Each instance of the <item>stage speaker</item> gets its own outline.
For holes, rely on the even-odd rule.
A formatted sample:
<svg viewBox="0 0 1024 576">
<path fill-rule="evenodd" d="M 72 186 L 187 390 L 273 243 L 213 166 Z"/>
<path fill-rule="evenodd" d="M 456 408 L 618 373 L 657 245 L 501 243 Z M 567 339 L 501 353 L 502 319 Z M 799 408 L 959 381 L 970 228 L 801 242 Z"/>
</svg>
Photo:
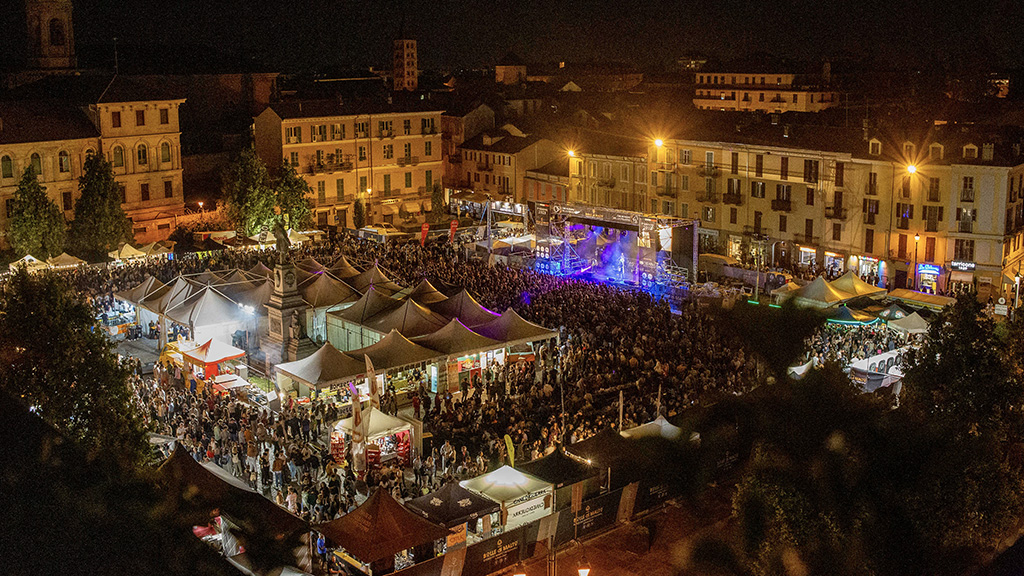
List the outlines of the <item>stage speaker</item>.
<svg viewBox="0 0 1024 576">
<path fill-rule="evenodd" d="M 672 228 L 672 241 L 671 252 L 673 261 L 680 267 L 685 268 L 692 271 L 696 270 L 697 246 L 697 232 L 695 223 L 684 226 L 680 226 Z"/>
</svg>

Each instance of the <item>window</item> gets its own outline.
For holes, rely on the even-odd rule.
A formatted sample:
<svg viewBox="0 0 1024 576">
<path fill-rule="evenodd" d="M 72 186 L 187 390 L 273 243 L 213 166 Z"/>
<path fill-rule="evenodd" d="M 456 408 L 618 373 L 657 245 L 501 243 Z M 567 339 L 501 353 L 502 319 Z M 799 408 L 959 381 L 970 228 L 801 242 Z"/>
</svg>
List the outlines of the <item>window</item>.
<svg viewBox="0 0 1024 576">
<path fill-rule="evenodd" d="M 940 195 L 940 179 L 936 177 L 929 178 L 928 195 L 927 197 L 929 202 L 938 202 Z"/>
<path fill-rule="evenodd" d="M 411 120 L 407 119 L 406 119 L 404 120 L 403 121 L 403 134 L 406 135 L 411 135 Z"/>
<path fill-rule="evenodd" d="M 730 224 L 736 224 L 738 219 L 738 212 L 737 208 L 731 206 L 730 211 Z"/>
<path fill-rule="evenodd" d="M 715 165 L 715 155 L 713 151 L 706 151 L 706 168 L 713 168 Z"/>
<path fill-rule="evenodd" d="M 364 138 L 368 137 L 368 122 L 366 121 L 355 122 L 355 138 Z"/>
<path fill-rule="evenodd" d="M 383 145 L 383 159 L 393 159 L 393 145 L 389 144 Z"/>
<path fill-rule="evenodd" d="M 741 191 L 741 180 L 737 178 L 729 178 L 727 181 L 727 193 L 731 195 L 739 195 Z"/>
<path fill-rule="evenodd" d="M 941 144 L 932 144 L 929 148 L 929 155 L 930 159 L 935 160 L 941 160 L 944 155 L 944 148 Z"/>
<path fill-rule="evenodd" d="M 814 206 L 815 196 L 815 189 L 811 187 L 806 187 L 806 202 L 807 206 Z"/>
<path fill-rule="evenodd" d="M 119 146 L 115 146 L 113 150 L 113 159 L 112 163 L 114 167 L 124 167 L 124 152 L 123 148 Z"/>
<path fill-rule="evenodd" d="M 732 174 L 738 174 L 739 160 L 739 156 L 738 152 L 732 152 L 731 156 L 731 160 L 730 169 Z"/>
<path fill-rule="evenodd" d="M 65 211 L 69 211 L 73 210 L 72 192 L 68 191 L 62 193 L 62 209 Z"/>
<path fill-rule="evenodd" d="M 794 103 L 798 103 L 798 94 L 796 93 L 795 92 L 792 96 L 792 102 Z"/>
<path fill-rule="evenodd" d="M 113 128 L 121 128 L 121 114 L 118 110 L 111 113 L 111 124 Z"/>
<path fill-rule="evenodd" d="M 291 152 L 290 155 L 290 162 L 291 166 L 295 167 L 299 165 L 299 156 L 298 152 Z"/>
<path fill-rule="evenodd" d="M 30 157 L 30 164 L 34 173 L 38 176 L 42 174 L 42 169 L 41 158 L 38 153 L 33 153 Z"/>
<path fill-rule="evenodd" d="M 715 222 L 715 207 L 702 207 L 702 219 L 707 222 Z"/>
<path fill-rule="evenodd" d="M 935 237 L 927 237 L 925 240 L 925 252 L 924 257 L 925 261 L 930 262 L 935 262 Z"/>
<path fill-rule="evenodd" d="M 913 219 L 914 205 L 907 203 L 897 203 L 896 208 L 897 228 L 902 229 L 909 229 L 909 221 Z"/>
<path fill-rule="evenodd" d="M 391 136 L 393 129 L 393 125 L 392 121 L 389 120 L 385 121 L 378 121 L 378 130 L 381 136 Z"/>
<path fill-rule="evenodd" d="M 327 125 L 315 125 L 311 127 L 311 142 L 322 142 L 327 140 Z"/>
<path fill-rule="evenodd" d="M 174 195 L 173 190 L 173 182 L 169 180 L 163 181 L 164 194 L 164 198 L 173 198 Z"/>
<path fill-rule="evenodd" d="M 336 181 L 336 195 L 339 200 L 343 199 L 345 194 L 344 185 L 344 179 L 338 178 Z"/>
<path fill-rule="evenodd" d="M 136 110 L 135 114 L 136 118 L 136 126 L 145 126 L 145 110 Z"/>
<path fill-rule="evenodd" d="M 622 165 L 621 168 L 621 179 L 625 182 L 629 180 L 629 166 L 627 165 Z"/>
<path fill-rule="evenodd" d="M 879 213 L 879 200 L 873 200 L 863 199 L 864 224 L 875 224 L 876 215 Z"/>
<path fill-rule="evenodd" d="M 169 109 L 165 108 L 161 108 L 159 111 L 159 122 L 161 125 L 165 125 L 169 124 Z"/>
<path fill-rule="evenodd" d="M 791 198 L 791 185 L 785 184 L 776 184 L 776 200 L 789 201 Z"/>
<path fill-rule="evenodd" d="M 789 161 L 788 157 L 780 157 L 780 178 L 784 180 L 788 179 Z"/>
<path fill-rule="evenodd" d="M 425 173 L 425 186 L 428 188 L 432 188 L 433 184 L 433 179 L 432 170 L 426 170 Z"/>
<path fill-rule="evenodd" d="M 819 175 L 819 160 L 804 159 L 804 168 L 803 181 L 809 183 L 817 183 Z"/>
<path fill-rule="evenodd" d="M 335 123 L 331 125 L 330 134 L 331 140 L 337 141 L 338 140 L 345 140 L 345 126 L 340 123 Z"/>
<path fill-rule="evenodd" d="M 301 126 L 294 126 L 285 128 L 286 142 L 290 144 L 298 143 L 302 143 L 301 134 Z"/>
<path fill-rule="evenodd" d="M 679 163 L 686 165 L 692 164 L 692 151 L 688 149 L 679 149 Z"/>
<path fill-rule="evenodd" d="M 923 217 L 926 222 L 926 231 L 930 232 L 934 232 L 938 231 L 938 223 L 942 221 L 943 217 L 943 207 L 939 206 L 927 206 L 923 206 Z"/>
<path fill-rule="evenodd" d="M 428 141 L 424 143 L 424 156 L 427 157 L 431 157 L 432 155 L 432 142 Z"/>
<path fill-rule="evenodd" d="M 907 258 L 907 234 L 899 234 L 898 239 L 898 244 L 897 257 L 901 259 Z"/>
<path fill-rule="evenodd" d="M 321 180 L 317 182 L 317 201 L 318 205 L 323 205 L 327 203 L 326 196 L 326 182 Z"/>
<path fill-rule="evenodd" d="M 404 175 L 405 184 L 405 188 L 412 188 L 413 184 L 412 183 L 412 173 L 410 172 L 405 172 Z"/>
<path fill-rule="evenodd" d="M 869 153 L 876 156 L 881 154 L 881 142 L 876 140 L 872 140 L 869 145 Z"/>
<path fill-rule="evenodd" d="M 761 233 L 762 223 L 762 214 L 759 210 L 754 212 L 753 226 L 755 233 Z"/>
<path fill-rule="evenodd" d="M 872 254 L 873 250 L 874 232 L 873 229 L 865 229 L 865 252 Z"/>
<path fill-rule="evenodd" d="M 63 173 L 67 173 L 71 171 L 70 154 L 66 151 L 60 151 L 58 155 L 58 168 L 59 172 Z"/>
<path fill-rule="evenodd" d="M 66 43 L 66 37 L 63 22 L 57 18 L 52 18 L 49 23 L 49 41 L 52 46 L 64 46 Z"/>
<path fill-rule="evenodd" d="M 841 232 L 842 228 L 840 223 L 836 222 L 832 224 L 832 240 L 836 242 L 841 241 L 842 237 Z"/>
<path fill-rule="evenodd" d="M 171 162 L 171 147 L 169 143 L 165 142 L 160 145 L 160 158 L 161 162 L 167 163 Z"/>
<path fill-rule="evenodd" d="M 4 178 L 13 178 L 14 174 L 13 163 L 11 156 L 4 155 L 0 160 L 0 175 Z"/>
<path fill-rule="evenodd" d="M 148 183 L 140 183 L 140 194 L 141 200 L 145 202 L 150 200 L 150 187 Z"/>
<path fill-rule="evenodd" d="M 755 156 L 755 177 L 763 177 L 763 169 L 764 159 L 763 155 L 759 154 Z"/>
<path fill-rule="evenodd" d="M 957 231 L 964 233 L 969 233 L 973 232 L 973 223 L 976 219 L 977 215 L 977 210 L 968 208 L 958 208 L 956 218 L 958 222 Z"/>
<path fill-rule="evenodd" d="M 844 186 L 845 174 L 844 176 L 845 164 L 842 162 L 836 162 L 835 166 L 834 179 L 835 186 L 840 187 Z"/>
<path fill-rule="evenodd" d="M 765 100 L 765 95 L 762 91 L 760 94 L 759 92 L 759 102 L 764 102 Z"/>
<path fill-rule="evenodd" d="M 680 190 L 689 190 L 689 175 L 677 175 L 680 183 Z"/>
<path fill-rule="evenodd" d="M 779 214 L 779 232 L 781 233 L 787 231 L 787 215 L 783 214 Z"/>
<path fill-rule="evenodd" d="M 361 161 L 366 161 L 367 159 L 367 151 L 365 146 L 359 146 L 358 149 L 358 160 Z"/>
<path fill-rule="evenodd" d="M 386 173 L 383 177 L 383 189 L 385 193 L 390 192 L 391 190 L 391 175 Z"/>
<path fill-rule="evenodd" d="M 963 157 L 966 159 L 976 159 L 978 151 L 977 147 L 973 145 L 966 145 L 963 149 Z"/>
<path fill-rule="evenodd" d="M 137 149 L 137 160 L 139 165 L 146 165 L 148 162 L 148 147 L 144 144 L 140 144 Z"/>
<path fill-rule="evenodd" d="M 954 245 L 954 259 L 965 261 L 974 261 L 974 240 L 968 239 L 956 239 Z"/>
<path fill-rule="evenodd" d="M 806 242 L 813 242 L 814 238 L 814 223 L 813 219 L 805 219 L 805 229 L 804 234 Z"/>
<path fill-rule="evenodd" d="M 751 197 L 756 198 L 765 198 L 766 186 L 764 182 L 758 181 L 751 181 Z"/>
<path fill-rule="evenodd" d="M 974 177 L 968 176 L 964 176 L 962 180 L 961 201 L 964 202 L 974 202 Z"/>
<path fill-rule="evenodd" d="M 904 159 L 911 163 L 914 159 L 915 155 L 915 148 L 914 144 L 910 143 L 905 143 L 903 149 Z"/>
<path fill-rule="evenodd" d="M 662 214 L 669 215 L 673 214 L 674 207 L 674 203 L 666 200 L 667 201 L 663 201 L 662 208 Z"/>
<path fill-rule="evenodd" d="M 435 132 L 435 126 L 433 118 L 422 118 L 421 121 L 421 129 L 422 133 L 427 134 L 431 134 Z"/>
<path fill-rule="evenodd" d="M 360 184 L 359 193 L 368 192 L 369 192 L 367 184 L 367 177 L 365 176 L 360 176 L 360 181 L 359 179 Z"/>
</svg>

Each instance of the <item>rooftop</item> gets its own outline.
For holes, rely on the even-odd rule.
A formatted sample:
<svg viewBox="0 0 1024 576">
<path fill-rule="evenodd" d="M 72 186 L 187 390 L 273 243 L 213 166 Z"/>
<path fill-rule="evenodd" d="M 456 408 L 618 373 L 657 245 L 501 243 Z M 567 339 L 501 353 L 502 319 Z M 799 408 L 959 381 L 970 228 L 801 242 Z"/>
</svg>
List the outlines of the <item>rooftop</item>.
<svg viewBox="0 0 1024 576">
<path fill-rule="evenodd" d="M 504 130 L 493 130 L 482 133 L 463 143 L 459 148 L 472 150 L 508 154 L 513 154 L 517 153 L 543 139 L 537 135 L 515 136 Z"/>
<path fill-rule="evenodd" d="M 384 99 L 360 99 L 342 100 L 334 99 L 312 100 L 292 100 L 273 103 L 269 106 L 283 119 L 305 118 L 397 113 L 422 112 L 440 112 L 444 109 L 435 102 L 427 100 L 393 98 L 390 102 Z"/>
<path fill-rule="evenodd" d="M 21 100 L 63 100 L 69 103 L 80 105 L 128 102 L 183 100 L 187 90 L 171 77 L 161 76 L 136 76 L 101 73 L 60 76 L 50 76 L 29 84 L 19 87 L 7 94 L 8 99 Z"/>
<path fill-rule="evenodd" d="M 67 140 L 98 137 L 100 133 L 81 108 L 60 101 L 48 100 L 46 101 L 0 101 L 0 144 L 10 144 Z"/>
</svg>

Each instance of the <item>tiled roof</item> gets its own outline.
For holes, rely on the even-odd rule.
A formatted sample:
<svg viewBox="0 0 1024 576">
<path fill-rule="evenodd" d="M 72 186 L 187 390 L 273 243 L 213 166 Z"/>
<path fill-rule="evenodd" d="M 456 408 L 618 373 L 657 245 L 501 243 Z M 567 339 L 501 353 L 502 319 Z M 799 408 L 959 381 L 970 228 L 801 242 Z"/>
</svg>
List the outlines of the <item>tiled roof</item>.
<svg viewBox="0 0 1024 576">
<path fill-rule="evenodd" d="M 532 172 L 554 176 L 569 177 L 569 162 L 564 158 L 560 158 L 533 170 L 528 170 L 527 173 Z"/>
<path fill-rule="evenodd" d="M 58 99 L 79 105 L 106 103 L 179 100 L 185 99 L 185 88 L 171 76 L 139 76 L 100 74 L 83 74 L 64 76 L 50 76 L 18 88 L 10 94 L 11 99 L 26 100 Z"/>
<path fill-rule="evenodd" d="M 305 118 L 375 114 L 418 112 L 441 112 L 443 107 L 429 100 L 403 99 L 396 98 L 391 103 L 382 99 L 340 100 L 335 99 L 284 101 L 271 104 L 271 108 L 283 119 L 296 118 Z"/>
<path fill-rule="evenodd" d="M 49 100 L 45 101 L 22 102 L 0 101 L 0 145 L 30 142 L 42 142 L 99 137 L 99 132 L 82 109 L 62 102 Z"/>
<path fill-rule="evenodd" d="M 534 135 L 528 135 L 524 137 L 514 136 L 503 130 L 496 130 L 482 133 L 463 143 L 459 148 L 478 151 L 482 151 L 506 154 L 513 154 L 517 153 L 541 140 L 541 137 Z M 491 139 L 498 138 L 496 141 L 492 140 L 490 144 L 485 143 L 487 138 Z"/>
</svg>

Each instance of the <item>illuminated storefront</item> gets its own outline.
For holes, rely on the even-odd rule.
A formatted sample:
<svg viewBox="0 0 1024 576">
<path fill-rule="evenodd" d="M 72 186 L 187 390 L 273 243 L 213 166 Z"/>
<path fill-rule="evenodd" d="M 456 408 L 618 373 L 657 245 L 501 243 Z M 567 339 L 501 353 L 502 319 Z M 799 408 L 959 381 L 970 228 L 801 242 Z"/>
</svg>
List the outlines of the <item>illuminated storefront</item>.
<svg viewBox="0 0 1024 576">
<path fill-rule="evenodd" d="M 950 273 L 948 289 L 958 288 L 971 288 L 974 284 L 976 266 L 976 262 L 960 261 L 954 260 L 950 262 Z"/>
<path fill-rule="evenodd" d="M 845 271 L 844 260 L 844 256 L 835 252 L 825 251 L 824 256 L 825 269 L 841 274 Z"/>
<path fill-rule="evenodd" d="M 815 264 L 817 260 L 816 255 L 816 249 L 812 247 L 799 246 L 799 264 L 803 266 L 811 266 Z"/>
<path fill-rule="evenodd" d="M 942 270 L 940 266 L 933 264 L 918 264 L 917 269 L 917 289 L 923 292 L 936 293 L 938 290 L 938 283 Z"/>
</svg>

